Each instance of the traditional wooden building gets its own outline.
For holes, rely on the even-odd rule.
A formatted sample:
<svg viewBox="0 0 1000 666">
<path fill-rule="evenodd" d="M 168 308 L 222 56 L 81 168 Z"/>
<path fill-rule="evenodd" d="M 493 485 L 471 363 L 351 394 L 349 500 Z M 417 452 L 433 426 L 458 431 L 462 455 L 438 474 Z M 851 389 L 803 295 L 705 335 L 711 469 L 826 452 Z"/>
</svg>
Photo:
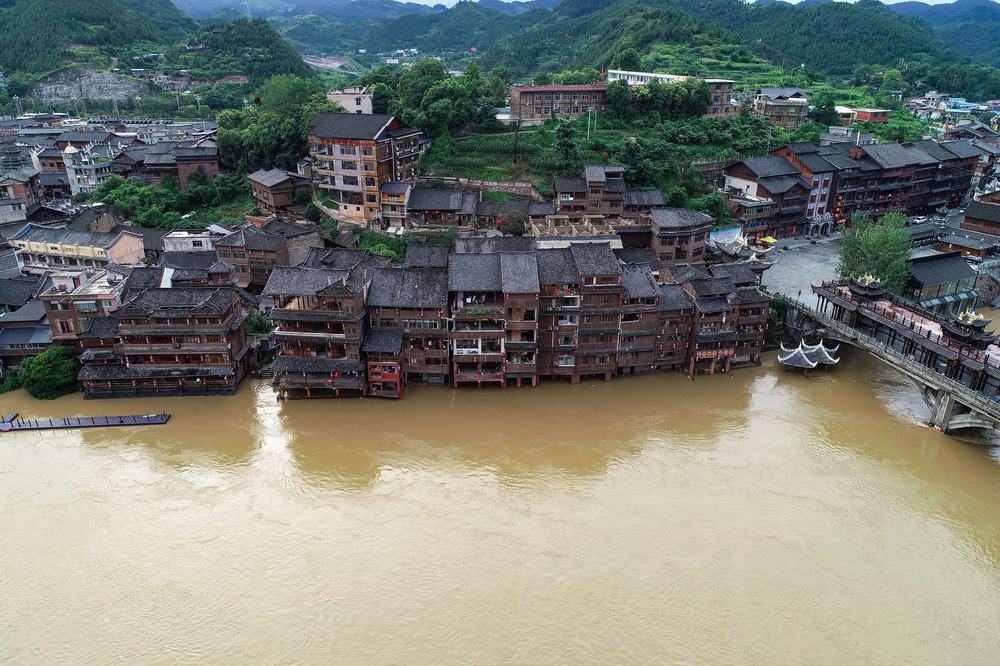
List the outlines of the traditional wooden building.
<svg viewBox="0 0 1000 666">
<path fill-rule="evenodd" d="M 103 268 L 110 262 L 125 265 L 141 263 L 144 256 L 143 240 L 141 235 L 123 228 L 116 232 L 107 233 L 81 232 L 63 228 L 52 228 L 28 224 L 10 239 L 10 244 L 20 250 L 25 272 L 35 274 L 71 268 Z"/>
<path fill-rule="evenodd" d="M 363 252 L 356 252 L 356 263 L 348 268 L 275 267 L 264 289 L 265 294 L 276 299 L 269 316 L 277 326 L 273 336 L 281 352 L 271 368 L 275 373 L 274 384 L 281 398 L 300 398 L 358 396 L 365 395 L 368 388 L 363 350 L 369 322 L 367 304 L 369 289 L 378 266 L 388 261 L 377 261 Z"/>
<path fill-rule="evenodd" d="M 79 377 L 84 384 L 85 398 L 96 398 L 178 395 L 225 395 L 234 393 L 248 369 L 251 345 L 247 340 L 245 325 L 249 304 L 235 287 L 228 285 L 216 287 L 177 287 L 144 289 L 124 302 L 110 316 L 117 324 L 113 358 L 104 353 L 85 353 Z M 109 336 L 84 332 L 83 340 L 97 340 L 101 350 L 107 351 L 103 342 Z"/>
<path fill-rule="evenodd" d="M 369 356 L 369 382 L 371 394 L 383 397 L 401 397 L 403 385 L 446 385 L 451 374 L 448 323 L 448 273 L 445 267 L 402 267 L 398 268 L 384 268 L 376 271 L 369 298 L 372 329 L 379 332 L 371 346 L 373 354 Z M 397 352 L 395 340 L 400 339 Z"/>
<path fill-rule="evenodd" d="M 714 220 L 711 216 L 691 209 L 669 208 L 661 208 L 653 210 L 641 219 L 649 224 L 652 229 L 652 248 L 662 265 L 669 264 L 703 263 L 708 237 L 714 227 Z"/>
<path fill-rule="evenodd" d="M 294 196 L 296 188 L 309 186 L 308 179 L 296 173 L 275 168 L 275 169 L 255 171 L 248 177 L 253 194 L 261 210 L 267 213 L 272 213 L 289 208 L 295 204 Z"/>
</svg>

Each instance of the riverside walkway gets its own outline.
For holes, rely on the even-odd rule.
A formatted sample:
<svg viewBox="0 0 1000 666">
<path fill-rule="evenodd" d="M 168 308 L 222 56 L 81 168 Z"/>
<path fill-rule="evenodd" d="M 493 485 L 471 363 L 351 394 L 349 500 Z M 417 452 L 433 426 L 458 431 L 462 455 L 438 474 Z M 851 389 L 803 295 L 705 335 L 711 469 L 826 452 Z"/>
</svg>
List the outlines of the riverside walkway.
<svg viewBox="0 0 1000 666">
<path fill-rule="evenodd" d="M 71 417 L 59 419 L 19 419 L 16 412 L 0 421 L 0 432 L 9 432 L 84 428 L 159 425 L 166 424 L 172 415 L 166 413 L 142 415 L 106 416 L 82 417 Z"/>
</svg>

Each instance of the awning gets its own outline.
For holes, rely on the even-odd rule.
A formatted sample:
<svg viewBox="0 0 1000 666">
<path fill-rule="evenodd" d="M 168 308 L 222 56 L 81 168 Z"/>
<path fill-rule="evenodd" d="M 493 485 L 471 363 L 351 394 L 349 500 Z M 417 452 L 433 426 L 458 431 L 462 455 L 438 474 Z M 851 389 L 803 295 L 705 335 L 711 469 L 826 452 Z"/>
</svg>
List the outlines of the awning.
<svg viewBox="0 0 1000 666">
<path fill-rule="evenodd" d="M 919 305 L 926 308 L 932 308 L 936 306 L 954 302 L 973 299 L 979 296 L 978 292 L 974 290 L 969 290 L 957 293 L 935 298 L 919 302 Z"/>
<path fill-rule="evenodd" d="M 771 244 L 776 244 L 778 241 L 774 238 L 770 236 L 768 236 L 763 238 L 759 239 L 762 243 L 763 242 Z"/>
</svg>

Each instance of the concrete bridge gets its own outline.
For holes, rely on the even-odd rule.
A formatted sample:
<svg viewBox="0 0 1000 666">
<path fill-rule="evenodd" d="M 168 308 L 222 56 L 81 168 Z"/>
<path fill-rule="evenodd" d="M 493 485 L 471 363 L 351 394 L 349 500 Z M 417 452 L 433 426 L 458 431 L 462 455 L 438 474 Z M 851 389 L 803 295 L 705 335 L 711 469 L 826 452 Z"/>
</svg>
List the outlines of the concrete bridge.
<svg viewBox="0 0 1000 666">
<path fill-rule="evenodd" d="M 921 364 L 871 336 L 852 327 L 795 299 L 789 299 L 788 326 L 800 336 L 811 335 L 839 341 L 864 350 L 883 361 L 908 378 L 918 389 L 923 400 L 931 412 L 931 424 L 946 432 L 971 428 L 1000 429 L 1000 403 L 926 365 Z"/>
</svg>

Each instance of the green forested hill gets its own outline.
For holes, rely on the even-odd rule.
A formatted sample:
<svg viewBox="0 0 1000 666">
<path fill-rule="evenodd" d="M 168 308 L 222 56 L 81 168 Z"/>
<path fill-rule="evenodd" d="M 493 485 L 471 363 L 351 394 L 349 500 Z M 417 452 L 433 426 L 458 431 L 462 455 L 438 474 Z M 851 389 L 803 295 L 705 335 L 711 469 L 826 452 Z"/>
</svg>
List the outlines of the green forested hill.
<svg viewBox="0 0 1000 666">
<path fill-rule="evenodd" d="M 160 42 L 166 39 L 164 32 L 151 21 L 137 12 L 111 0 L 18 0 L 13 5 L 0 11 L 0 66 L 8 73 L 22 72 L 36 74 L 58 69 L 68 58 L 66 48 L 75 43 L 111 48 L 140 41 Z"/>
<path fill-rule="evenodd" d="M 178 8 L 171 0 L 117 0 L 118 3 L 127 8 L 135 11 L 147 18 L 163 31 L 172 35 L 177 35 L 197 28 L 197 22 Z"/>
<path fill-rule="evenodd" d="M 606 67 L 617 53 L 627 48 L 634 48 L 642 53 L 649 52 L 654 44 L 739 44 L 739 39 L 735 34 L 674 9 L 661 9 L 641 0 L 628 0 L 588 13 L 573 12 L 562 14 L 569 3 L 563 3 L 557 12 L 523 32 L 509 37 L 485 54 L 482 61 L 487 70 L 502 64 L 518 75 L 529 74 L 540 69 L 552 71 Z M 559 18 L 565 15 L 575 18 Z"/>
</svg>

